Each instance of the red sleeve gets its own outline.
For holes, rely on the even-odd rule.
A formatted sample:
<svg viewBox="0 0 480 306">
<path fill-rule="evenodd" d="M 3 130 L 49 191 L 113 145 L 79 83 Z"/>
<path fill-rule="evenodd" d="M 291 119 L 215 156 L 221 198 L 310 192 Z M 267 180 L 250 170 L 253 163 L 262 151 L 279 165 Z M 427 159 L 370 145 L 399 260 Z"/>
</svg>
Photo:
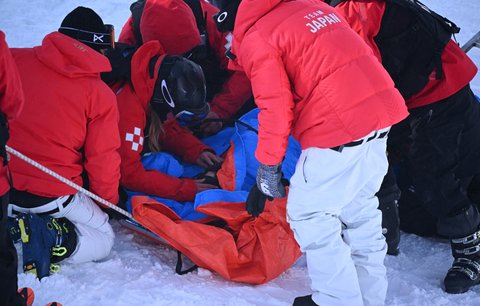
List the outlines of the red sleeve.
<svg viewBox="0 0 480 306">
<path fill-rule="evenodd" d="M 5 114 L 8 121 L 15 119 L 19 115 L 24 103 L 24 95 L 20 77 L 14 60 L 5 40 L 4 33 L 0 31 L 0 111 Z M 0 157 L 0 195 L 4 195 L 10 188 L 10 183 L 8 180 L 7 167 L 3 165 L 3 158 Z"/>
<path fill-rule="evenodd" d="M 352 29 L 363 38 L 366 43 L 372 48 L 376 57 L 381 61 L 381 54 L 374 40 L 380 29 L 381 23 L 385 9 L 386 4 L 385 1 L 373 0 L 368 0 L 364 1 L 346 1 L 341 3 L 337 6 L 335 8 L 346 20 Z"/>
<path fill-rule="evenodd" d="M 223 83 L 222 90 L 214 96 L 211 102 L 211 110 L 215 112 L 221 118 L 229 118 L 233 116 L 252 95 L 250 82 L 244 72 L 240 71 L 232 71 L 228 79 Z"/>
<path fill-rule="evenodd" d="M 125 86 L 119 95 L 117 96 L 121 118 L 119 126 L 121 143 L 120 151 L 121 159 L 121 185 L 128 189 L 156 196 L 173 199 L 179 201 L 190 201 L 194 199 L 196 194 L 196 184 L 194 180 L 182 178 L 182 179 L 154 170 L 146 170 L 141 161 L 141 154 L 144 143 L 145 113 L 129 87 Z"/>
<path fill-rule="evenodd" d="M 119 118 L 115 95 L 103 82 L 99 80 L 97 90 L 94 89 L 90 91 L 98 94 L 92 98 L 85 142 L 84 149 L 84 157 L 85 155 L 84 167 L 88 175 L 90 191 L 115 204 L 118 203 L 118 187 L 120 179 L 120 156 L 118 152 L 120 145 L 120 138 L 118 130 L 118 122 Z"/>
<path fill-rule="evenodd" d="M 212 149 L 204 144 L 189 131 L 185 128 L 181 127 L 174 118 L 163 123 L 164 132 L 159 139 L 164 149 L 169 152 L 180 157 L 185 161 L 191 163 L 195 163 L 201 153 L 207 150 L 214 152 Z"/>
<path fill-rule="evenodd" d="M 0 103 L 0 110 L 6 115 L 8 120 L 11 120 L 17 117 L 21 110 L 24 103 L 24 95 L 19 74 L 11 53 L 6 43 L 4 33 L 0 31 Z"/>
<path fill-rule="evenodd" d="M 240 52 L 238 52 L 237 59 L 252 82 L 252 87 L 255 101 L 260 110 L 258 118 L 259 122 L 258 144 L 255 153 L 257 160 L 262 163 L 268 165 L 275 165 L 283 161 L 288 143 L 288 138 L 291 132 L 294 114 L 293 113 L 294 105 L 290 81 L 284 67 L 281 55 L 276 50 L 263 40 L 256 31 L 243 38 Z"/>
</svg>

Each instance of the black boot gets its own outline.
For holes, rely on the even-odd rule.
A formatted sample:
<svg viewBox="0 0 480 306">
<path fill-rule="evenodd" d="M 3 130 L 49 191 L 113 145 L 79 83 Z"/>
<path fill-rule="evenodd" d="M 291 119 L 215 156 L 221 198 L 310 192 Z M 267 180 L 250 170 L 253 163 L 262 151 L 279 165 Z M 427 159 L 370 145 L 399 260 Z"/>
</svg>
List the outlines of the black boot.
<svg viewBox="0 0 480 306">
<path fill-rule="evenodd" d="M 308 296 L 296 297 L 293 303 L 293 306 L 315 306 L 319 305 L 315 303 L 312 298 L 312 295 L 306 295 Z"/>
<path fill-rule="evenodd" d="M 399 255 L 400 231 L 400 224 L 398 202 L 400 198 L 401 192 L 396 183 L 393 172 L 389 170 L 389 171 L 385 177 L 381 187 L 376 195 L 379 200 L 379 208 L 382 213 L 382 230 L 385 237 L 388 249 L 387 250 L 387 254 L 392 255 Z"/>
<path fill-rule="evenodd" d="M 446 292 L 455 294 L 467 292 L 471 287 L 480 283 L 480 230 L 474 233 L 465 237 L 451 240 L 452 254 L 455 259 L 445 278 L 444 283 Z"/>
</svg>

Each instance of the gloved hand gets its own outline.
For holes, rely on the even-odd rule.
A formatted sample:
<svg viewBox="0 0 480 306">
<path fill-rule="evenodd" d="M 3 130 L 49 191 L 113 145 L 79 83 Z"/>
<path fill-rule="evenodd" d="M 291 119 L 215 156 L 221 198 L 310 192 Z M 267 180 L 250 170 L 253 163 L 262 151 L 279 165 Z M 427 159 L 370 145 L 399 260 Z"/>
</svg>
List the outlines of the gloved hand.
<svg viewBox="0 0 480 306">
<path fill-rule="evenodd" d="M 253 217 L 257 217 L 263 212 L 267 198 L 270 200 L 273 200 L 273 198 L 269 197 L 264 194 L 258 189 L 257 185 L 253 185 L 248 195 L 246 203 L 246 211 Z"/>
<path fill-rule="evenodd" d="M 276 198 L 282 198 L 286 196 L 286 191 L 284 185 L 281 181 L 282 178 L 281 163 L 274 165 L 265 165 L 260 163 L 257 173 L 256 182 L 259 190 L 264 194 L 271 197 Z"/>
</svg>

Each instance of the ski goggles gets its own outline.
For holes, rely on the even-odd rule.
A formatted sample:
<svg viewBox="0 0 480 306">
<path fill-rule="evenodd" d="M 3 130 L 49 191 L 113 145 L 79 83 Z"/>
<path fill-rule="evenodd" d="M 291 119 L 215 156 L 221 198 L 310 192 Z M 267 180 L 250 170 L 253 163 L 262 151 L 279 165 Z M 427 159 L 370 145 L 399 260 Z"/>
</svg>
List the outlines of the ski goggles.
<svg viewBox="0 0 480 306">
<path fill-rule="evenodd" d="M 206 104 L 206 108 L 202 110 L 203 111 L 197 113 L 186 110 L 181 111 L 175 115 L 175 117 L 177 121 L 181 126 L 188 127 L 193 127 L 199 125 L 207 116 L 209 112 L 210 108 L 208 104 Z"/>
</svg>

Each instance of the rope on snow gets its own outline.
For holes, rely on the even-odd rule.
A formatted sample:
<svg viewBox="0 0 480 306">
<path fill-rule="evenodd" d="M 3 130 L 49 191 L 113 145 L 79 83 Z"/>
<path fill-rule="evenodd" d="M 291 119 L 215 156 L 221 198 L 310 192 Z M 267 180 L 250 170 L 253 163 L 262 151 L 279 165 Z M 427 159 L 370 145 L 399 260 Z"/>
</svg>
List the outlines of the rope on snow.
<svg viewBox="0 0 480 306">
<path fill-rule="evenodd" d="M 68 179 L 53 171 L 44 166 L 32 159 L 28 157 L 16 150 L 6 145 L 6 151 L 44 172 L 64 183 L 69 186 L 99 202 L 123 215 L 136 222 L 133 217 L 128 211 L 124 210 L 117 206 L 76 184 Z"/>
</svg>

